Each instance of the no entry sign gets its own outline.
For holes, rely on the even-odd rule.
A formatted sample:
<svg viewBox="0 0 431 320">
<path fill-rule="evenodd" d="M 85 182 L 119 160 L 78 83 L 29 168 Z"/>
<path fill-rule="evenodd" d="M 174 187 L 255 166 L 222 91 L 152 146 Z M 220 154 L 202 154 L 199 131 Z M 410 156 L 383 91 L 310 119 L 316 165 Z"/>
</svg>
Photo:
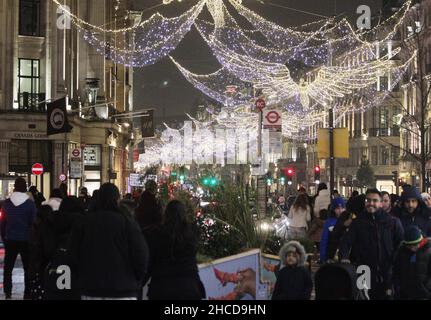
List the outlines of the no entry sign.
<svg viewBox="0 0 431 320">
<path fill-rule="evenodd" d="M 44 170 L 43 165 L 39 163 L 37 163 L 32 166 L 32 174 L 38 176 L 43 174 Z"/>
<path fill-rule="evenodd" d="M 264 111 L 262 110 L 265 109 L 266 105 L 266 103 L 264 99 L 258 99 L 256 102 L 256 109 L 260 111 Z"/>
</svg>

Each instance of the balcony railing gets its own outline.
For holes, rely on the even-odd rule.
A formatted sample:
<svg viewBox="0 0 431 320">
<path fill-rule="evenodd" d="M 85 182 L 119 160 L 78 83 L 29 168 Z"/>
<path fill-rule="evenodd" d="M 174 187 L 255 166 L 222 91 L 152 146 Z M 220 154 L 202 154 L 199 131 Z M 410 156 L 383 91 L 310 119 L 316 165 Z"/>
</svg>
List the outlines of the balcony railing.
<svg viewBox="0 0 431 320">
<path fill-rule="evenodd" d="M 371 137 L 377 137 L 394 136 L 398 136 L 400 135 L 400 131 L 399 127 L 393 127 L 391 128 L 371 128 L 368 130 L 370 138 Z"/>
<path fill-rule="evenodd" d="M 39 104 L 42 102 L 46 100 L 46 95 L 45 93 L 41 93 L 33 94 L 26 92 L 24 92 L 19 94 L 19 109 L 20 111 L 41 112 L 46 112 L 46 103 Z"/>
</svg>

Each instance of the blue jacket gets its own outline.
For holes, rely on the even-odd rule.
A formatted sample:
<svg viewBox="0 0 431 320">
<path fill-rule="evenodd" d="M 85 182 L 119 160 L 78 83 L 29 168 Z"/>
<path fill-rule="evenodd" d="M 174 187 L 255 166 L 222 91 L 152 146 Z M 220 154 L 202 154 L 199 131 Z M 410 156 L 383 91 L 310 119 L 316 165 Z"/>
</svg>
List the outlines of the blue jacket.
<svg viewBox="0 0 431 320">
<path fill-rule="evenodd" d="M 327 252 L 330 232 L 329 228 L 334 227 L 335 227 L 337 220 L 337 218 L 333 217 L 327 219 L 323 227 L 323 230 L 321 238 L 320 247 L 320 259 L 321 263 L 322 263 L 326 262 L 327 258 Z"/>
<path fill-rule="evenodd" d="M 37 211 L 35 204 L 25 193 L 14 192 L 11 197 L 4 202 L 3 209 L 3 216 L 1 222 L 1 232 L 3 240 L 20 241 L 28 241 L 30 229 L 35 219 Z"/>
</svg>

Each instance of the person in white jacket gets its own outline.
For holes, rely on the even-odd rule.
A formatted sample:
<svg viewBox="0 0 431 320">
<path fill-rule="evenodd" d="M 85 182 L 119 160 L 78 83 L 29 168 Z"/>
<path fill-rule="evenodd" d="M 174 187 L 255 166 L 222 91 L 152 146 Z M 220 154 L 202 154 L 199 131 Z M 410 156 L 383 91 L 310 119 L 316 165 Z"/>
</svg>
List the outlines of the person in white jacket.
<svg viewBox="0 0 431 320">
<path fill-rule="evenodd" d="M 305 194 L 299 194 L 296 199 L 289 211 L 288 217 L 290 221 L 288 233 L 288 239 L 301 239 L 306 237 L 306 232 L 308 228 L 308 224 L 311 220 L 311 207 L 308 200 L 308 196 Z"/>
<path fill-rule="evenodd" d="M 46 201 L 41 204 L 43 205 L 47 205 L 51 207 L 54 212 L 56 212 L 59 210 L 61 203 L 63 199 L 61 198 L 63 197 L 62 193 L 60 189 L 53 189 L 52 194 L 51 192 L 50 198 Z"/>
<path fill-rule="evenodd" d="M 315 243 L 317 250 L 320 250 L 320 242 L 323 230 L 324 221 L 327 217 L 322 216 L 322 209 L 327 211 L 331 201 L 330 193 L 325 183 L 320 183 L 318 187 L 318 191 L 317 195 L 315 199 L 313 212 L 314 214 L 314 218 L 309 230 L 308 235 L 311 240 Z"/>
<path fill-rule="evenodd" d="M 327 189 L 327 185 L 324 183 L 320 183 L 318 187 L 318 194 L 316 197 L 314 205 L 314 215 L 316 218 L 320 218 L 321 209 L 322 210 L 328 210 L 328 208 L 331 202 L 331 199 L 329 190 Z"/>
</svg>

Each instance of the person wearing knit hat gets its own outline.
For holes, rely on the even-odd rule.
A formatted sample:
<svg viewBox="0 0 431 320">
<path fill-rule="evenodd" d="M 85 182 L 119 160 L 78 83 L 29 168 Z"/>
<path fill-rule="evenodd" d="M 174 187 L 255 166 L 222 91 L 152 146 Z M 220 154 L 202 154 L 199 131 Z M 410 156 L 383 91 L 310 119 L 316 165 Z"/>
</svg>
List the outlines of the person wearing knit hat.
<svg viewBox="0 0 431 320">
<path fill-rule="evenodd" d="M 335 197 L 331 202 L 331 210 L 335 210 L 337 208 L 342 207 L 340 208 L 344 208 L 346 207 L 344 199 L 340 197 Z"/>
<path fill-rule="evenodd" d="M 401 197 L 401 207 L 394 211 L 395 216 L 399 218 L 405 230 L 409 225 L 415 225 L 419 227 L 423 234 L 427 236 L 431 236 L 431 209 L 429 209 L 422 199 L 423 198 L 415 186 L 404 187 Z"/>
<path fill-rule="evenodd" d="M 429 193 L 422 193 L 421 196 L 423 201 L 429 209 L 430 207 L 431 209 L 431 197 Z"/>
<path fill-rule="evenodd" d="M 348 219 L 349 215 L 345 210 L 346 205 L 344 199 L 340 197 L 336 197 L 331 202 L 331 208 L 330 217 L 326 221 L 324 225 L 320 245 L 320 263 L 322 264 L 328 261 L 332 261 L 334 259 L 338 246 L 340 240 L 345 230 L 340 230 L 345 221 Z M 336 229 L 337 222 L 339 227 Z M 343 222 L 342 224 L 338 223 L 341 221 Z"/>
<path fill-rule="evenodd" d="M 395 297 L 404 300 L 418 300 L 431 299 L 431 239 L 424 237 L 420 229 L 416 225 L 411 225 L 405 229 L 405 239 L 402 244 L 395 257 L 394 267 L 393 271 L 395 288 Z"/>
</svg>

